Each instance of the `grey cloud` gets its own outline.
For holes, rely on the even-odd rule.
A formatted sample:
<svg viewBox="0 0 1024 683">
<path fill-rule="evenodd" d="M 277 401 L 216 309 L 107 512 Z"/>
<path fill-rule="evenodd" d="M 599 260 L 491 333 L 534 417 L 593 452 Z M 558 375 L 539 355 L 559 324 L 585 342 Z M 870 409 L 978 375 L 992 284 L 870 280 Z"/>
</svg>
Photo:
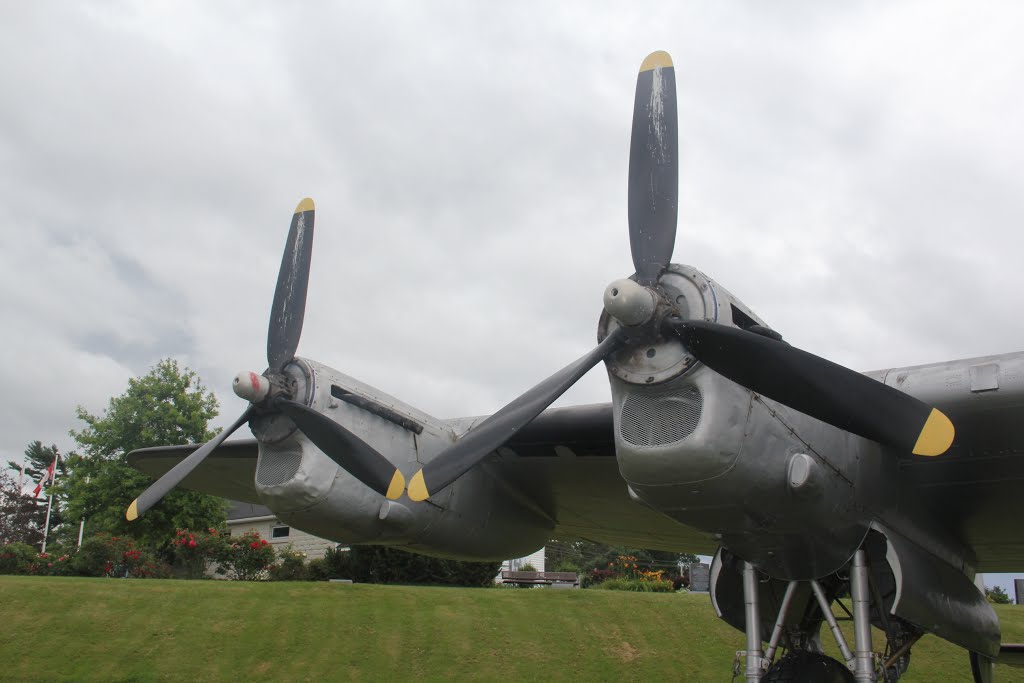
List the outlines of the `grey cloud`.
<svg viewBox="0 0 1024 683">
<path fill-rule="evenodd" d="M 480 7 L 466 4 L 282 5 L 144 7 L 127 4 L 81 9 L 36 2 L 19 8 L 0 29 L 0 85 L 19 96 L 0 101 L 0 277 L 3 314 L 18 327 L 3 343 L 32 361 L 12 379 L 31 400 L 0 405 L 10 423 L 0 447 L 19 453 L 27 441 L 67 430 L 75 401 L 98 411 L 134 375 L 170 353 L 197 369 L 222 400 L 225 424 L 242 408 L 226 387 L 239 368 L 263 368 L 267 317 L 290 210 L 306 193 L 318 200 L 317 235 L 302 354 L 322 360 L 440 416 L 491 411 L 592 345 L 604 284 L 631 271 L 625 220 L 625 181 L 634 71 L 647 50 L 669 49 L 677 63 L 683 156 L 678 261 L 697 265 L 738 295 L 799 346 L 862 370 L 1014 349 L 1021 329 L 1004 311 L 1023 282 L 1011 254 L 1019 251 L 1021 136 L 1005 124 L 1024 115 L 1014 81 L 1024 55 L 1001 22 L 962 22 L 928 2 L 883 9 L 865 4 L 810 9 L 792 2 L 768 11 L 740 2 L 688 7 L 661 4 Z M 565 401 L 605 401 L 608 386 L 597 369 Z"/>
</svg>

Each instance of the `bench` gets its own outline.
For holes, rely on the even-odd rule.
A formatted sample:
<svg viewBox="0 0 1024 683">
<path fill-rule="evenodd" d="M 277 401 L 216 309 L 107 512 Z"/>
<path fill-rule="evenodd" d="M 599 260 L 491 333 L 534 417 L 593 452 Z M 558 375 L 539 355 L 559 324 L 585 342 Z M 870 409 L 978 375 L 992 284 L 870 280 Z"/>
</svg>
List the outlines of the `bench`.
<svg viewBox="0 0 1024 683">
<path fill-rule="evenodd" d="M 579 588 L 579 575 L 575 572 L 542 572 L 520 571 L 501 571 L 501 578 L 503 584 L 550 586 L 560 588 Z"/>
</svg>

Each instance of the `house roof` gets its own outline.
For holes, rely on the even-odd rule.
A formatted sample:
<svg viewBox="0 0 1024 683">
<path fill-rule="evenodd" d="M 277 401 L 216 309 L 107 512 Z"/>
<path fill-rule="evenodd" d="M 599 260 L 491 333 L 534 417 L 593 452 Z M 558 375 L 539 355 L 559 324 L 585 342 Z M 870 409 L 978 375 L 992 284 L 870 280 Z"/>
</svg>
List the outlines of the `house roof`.
<svg viewBox="0 0 1024 683">
<path fill-rule="evenodd" d="M 274 514 L 269 508 L 263 505 L 237 501 L 229 501 L 230 505 L 227 515 L 227 521 L 257 517 L 273 516 Z"/>
</svg>

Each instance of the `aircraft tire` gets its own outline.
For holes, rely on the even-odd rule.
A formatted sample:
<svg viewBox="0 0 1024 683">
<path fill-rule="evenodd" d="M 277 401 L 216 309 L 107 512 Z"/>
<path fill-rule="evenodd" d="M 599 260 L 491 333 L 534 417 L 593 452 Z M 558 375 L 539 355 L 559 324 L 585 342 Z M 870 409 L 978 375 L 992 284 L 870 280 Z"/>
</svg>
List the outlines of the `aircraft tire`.
<svg viewBox="0 0 1024 683">
<path fill-rule="evenodd" d="M 788 654 L 770 668 L 762 679 L 762 683 L 849 683 L 855 680 L 853 675 L 846 666 L 834 659 L 819 653 L 804 651 L 796 651 Z"/>
</svg>

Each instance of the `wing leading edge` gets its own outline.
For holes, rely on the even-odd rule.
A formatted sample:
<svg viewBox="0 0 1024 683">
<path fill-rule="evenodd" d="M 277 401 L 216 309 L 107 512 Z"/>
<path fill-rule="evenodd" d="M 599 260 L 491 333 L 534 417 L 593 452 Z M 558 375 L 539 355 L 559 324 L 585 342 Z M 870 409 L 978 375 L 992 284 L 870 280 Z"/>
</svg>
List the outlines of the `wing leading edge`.
<svg viewBox="0 0 1024 683">
<path fill-rule="evenodd" d="M 542 511 L 554 522 L 553 536 L 567 539 L 580 538 L 609 544 L 711 555 L 719 544 L 708 534 L 688 527 L 633 500 L 629 495 L 627 485 L 620 475 L 615 455 L 612 409 L 611 403 L 553 409 L 545 411 L 483 463 L 502 482 Z"/>
<path fill-rule="evenodd" d="M 199 466 L 183 479 L 180 486 L 184 488 L 220 496 L 229 499 L 252 503 L 261 503 L 254 486 L 258 454 L 258 442 L 254 439 L 245 439 L 225 442 L 213 451 Z M 155 478 L 161 476 L 203 444 L 148 448 L 136 450 L 127 455 L 128 463 L 140 471 Z"/>
</svg>

